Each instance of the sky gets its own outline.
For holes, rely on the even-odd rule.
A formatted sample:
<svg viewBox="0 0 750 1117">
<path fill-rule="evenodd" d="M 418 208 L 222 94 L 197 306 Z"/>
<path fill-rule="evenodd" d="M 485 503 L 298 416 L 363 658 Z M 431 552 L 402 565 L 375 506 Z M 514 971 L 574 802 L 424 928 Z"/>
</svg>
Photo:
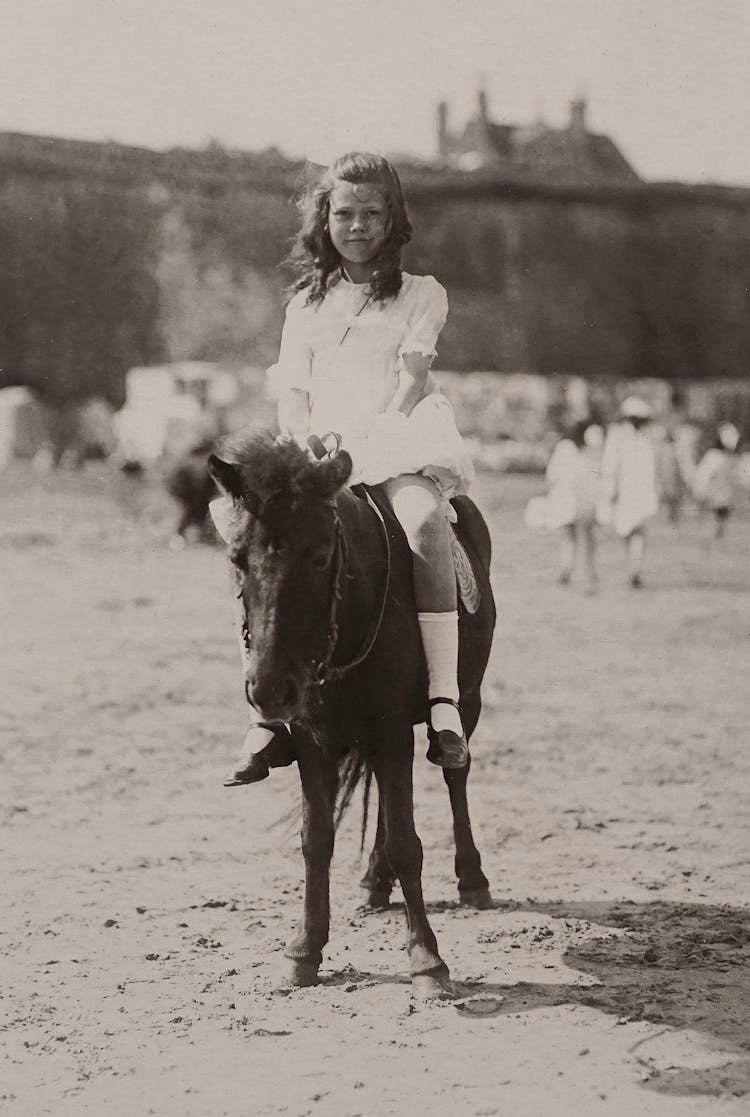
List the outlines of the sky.
<svg viewBox="0 0 750 1117">
<path fill-rule="evenodd" d="M 566 124 L 572 97 L 586 99 L 590 130 L 607 133 L 644 178 L 750 185 L 750 0 L 199 0 L 0 0 L 0 130 L 125 143 L 161 149 L 173 146 L 200 147 L 211 141 L 252 152 L 275 145 L 288 155 L 325 163 L 352 147 L 427 157 L 435 153 L 435 103 L 448 102 L 450 125 L 459 129 L 474 110 L 480 84 L 486 91 L 493 120 L 521 125 L 541 118 L 553 127 Z"/>
</svg>

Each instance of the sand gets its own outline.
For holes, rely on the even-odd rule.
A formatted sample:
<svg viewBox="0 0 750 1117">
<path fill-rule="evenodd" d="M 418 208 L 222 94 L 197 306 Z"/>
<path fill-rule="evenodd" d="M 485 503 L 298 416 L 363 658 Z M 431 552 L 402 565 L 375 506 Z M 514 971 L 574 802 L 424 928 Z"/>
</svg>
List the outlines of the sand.
<svg viewBox="0 0 750 1117">
<path fill-rule="evenodd" d="M 361 912 L 358 807 L 340 829 L 332 873 L 332 927 L 318 988 L 278 992 L 281 950 L 301 910 L 302 861 L 297 833 L 298 776 L 292 767 L 251 788 L 222 787 L 246 722 L 222 551 L 197 545 L 176 553 L 166 545 L 171 507 L 155 487 L 130 486 L 106 468 L 40 478 L 19 466 L 4 475 L 0 552 L 3 604 L 0 800 L 3 873 L 0 1110 L 9 1117 L 71 1114 L 236 1117 L 243 1115 L 553 1115 L 738 1116 L 750 1112 L 750 687 L 750 519 L 746 510 L 731 524 L 726 550 L 710 551 L 702 545 L 708 526 L 692 511 L 678 527 L 655 523 L 644 590 L 628 590 L 617 541 L 603 537 L 599 595 L 554 585 L 556 537 L 524 528 L 523 503 L 540 485 L 532 479 L 481 477 L 475 491 L 492 529 L 500 623 L 485 689 L 485 712 L 474 740 L 470 796 L 476 834 L 497 906 L 481 913 L 458 906 L 447 795 L 439 772 L 424 760 L 424 730 L 417 730 L 416 819 L 425 849 L 424 884 L 431 920 L 455 984 L 455 999 L 428 1005 L 411 1000 L 398 889 L 387 912 Z"/>
</svg>

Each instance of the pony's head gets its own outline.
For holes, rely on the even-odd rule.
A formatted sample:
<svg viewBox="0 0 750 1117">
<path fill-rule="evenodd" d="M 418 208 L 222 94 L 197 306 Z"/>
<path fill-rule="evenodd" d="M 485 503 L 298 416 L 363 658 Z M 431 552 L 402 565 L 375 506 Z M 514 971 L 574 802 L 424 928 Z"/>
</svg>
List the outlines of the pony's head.
<svg viewBox="0 0 750 1117">
<path fill-rule="evenodd" d="M 227 549 L 236 575 L 236 593 L 242 604 L 245 672 L 248 698 L 263 718 L 290 721 L 303 717 L 312 684 L 318 679 L 318 666 L 326 660 L 332 637 L 332 602 L 341 568 L 343 537 L 335 496 L 348 479 L 353 465 L 346 451 L 318 464 L 293 442 L 278 443 L 267 433 L 228 439 L 209 459 L 209 471 L 221 491 L 233 501 L 233 514 L 229 519 Z"/>
</svg>

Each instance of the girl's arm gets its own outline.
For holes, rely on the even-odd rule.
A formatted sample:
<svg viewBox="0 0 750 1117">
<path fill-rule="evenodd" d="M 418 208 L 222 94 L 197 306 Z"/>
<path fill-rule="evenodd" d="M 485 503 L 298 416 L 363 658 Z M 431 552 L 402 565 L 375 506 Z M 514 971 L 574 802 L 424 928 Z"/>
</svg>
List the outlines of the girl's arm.
<svg viewBox="0 0 750 1117">
<path fill-rule="evenodd" d="M 408 416 L 416 405 L 423 397 L 425 393 L 425 387 L 431 363 L 431 358 L 418 352 L 402 355 L 397 389 L 386 410 L 399 411 Z"/>
<path fill-rule="evenodd" d="M 302 447 L 306 449 L 306 442 L 309 431 L 309 420 L 310 414 L 309 393 L 303 389 L 295 388 L 284 388 L 279 392 L 277 404 L 279 426 L 282 435 L 292 438 Z"/>
<path fill-rule="evenodd" d="M 277 416 L 282 437 L 291 437 L 305 449 L 309 428 L 310 404 L 309 390 L 312 356 L 310 341 L 310 312 L 306 306 L 306 291 L 300 290 L 287 306 L 281 338 L 278 362 L 269 372 L 275 379 L 278 393 L 277 402 Z"/>
<path fill-rule="evenodd" d="M 415 303 L 409 315 L 409 326 L 399 351 L 398 385 L 387 411 L 396 411 L 408 416 L 419 401 L 430 391 L 434 390 L 434 379 L 429 377 L 431 364 L 436 352 L 435 345 L 448 315 L 448 302 L 445 290 L 433 276 L 419 277 Z"/>
</svg>

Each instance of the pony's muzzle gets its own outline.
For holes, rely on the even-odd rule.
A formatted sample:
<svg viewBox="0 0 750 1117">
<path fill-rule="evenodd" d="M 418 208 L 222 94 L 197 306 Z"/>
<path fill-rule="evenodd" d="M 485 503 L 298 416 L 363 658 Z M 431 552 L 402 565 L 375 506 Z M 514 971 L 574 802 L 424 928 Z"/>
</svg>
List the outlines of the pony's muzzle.
<svg viewBox="0 0 750 1117">
<path fill-rule="evenodd" d="M 248 676 L 246 680 L 246 694 L 249 702 L 262 718 L 269 720 L 292 721 L 301 711 L 304 688 L 292 673 L 266 680 L 260 679 L 256 676 Z"/>
</svg>

